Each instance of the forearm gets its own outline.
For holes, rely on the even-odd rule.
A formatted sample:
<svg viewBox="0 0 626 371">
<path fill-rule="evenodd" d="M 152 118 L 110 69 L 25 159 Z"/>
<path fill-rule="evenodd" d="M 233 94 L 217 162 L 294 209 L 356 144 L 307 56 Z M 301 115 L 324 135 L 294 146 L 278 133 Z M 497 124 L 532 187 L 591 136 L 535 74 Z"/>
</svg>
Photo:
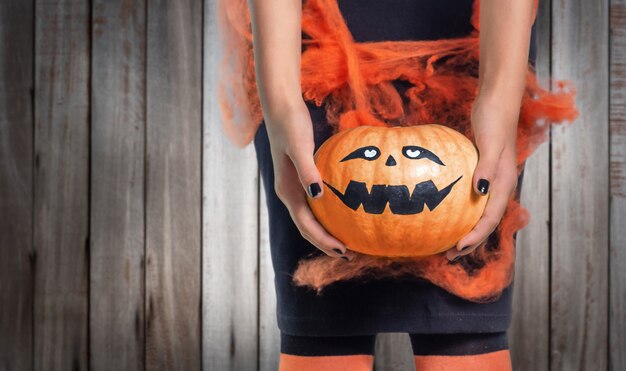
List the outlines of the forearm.
<svg viewBox="0 0 626 371">
<path fill-rule="evenodd" d="M 486 106 L 497 107 L 505 116 L 508 125 L 516 126 L 523 92 L 524 91 L 530 41 L 530 33 L 532 25 L 533 0 L 481 0 L 480 9 L 480 57 L 478 98 Z"/>
<path fill-rule="evenodd" d="M 265 118 L 277 117 L 284 114 L 286 110 L 292 110 L 300 107 L 303 103 L 301 89 L 300 73 L 301 51 L 301 0 L 248 0 L 251 18 L 251 24 L 254 40 L 254 52 L 255 68 L 259 97 Z"/>
</svg>

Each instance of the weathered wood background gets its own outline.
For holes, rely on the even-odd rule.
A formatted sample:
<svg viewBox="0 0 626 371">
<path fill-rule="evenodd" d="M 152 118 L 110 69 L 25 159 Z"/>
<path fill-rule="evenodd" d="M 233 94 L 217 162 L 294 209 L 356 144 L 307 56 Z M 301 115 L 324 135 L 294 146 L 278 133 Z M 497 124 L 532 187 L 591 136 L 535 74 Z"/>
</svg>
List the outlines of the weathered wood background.
<svg viewBox="0 0 626 371">
<path fill-rule="evenodd" d="M 1 0 L 0 13 L 0 370 L 276 370 L 279 348 L 265 206 L 253 146 L 237 151 L 222 136 L 215 101 L 216 32 L 212 0 Z M 577 85 L 581 117 L 572 125 L 554 128 L 547 142 L 527 161 L 522 200 L 533 216 L 531 224 L 519 234 L 515 291 L 515 317 L 510 334 L 513 359 L 517 370 L 626 370 L 626 0 L 542 0 L 539 16 L 538 71 L 545 82 L 551 77 L 571 79 Z M 380 334 L 377 346 L 376 370 L 412 370 L 410 344 L 405 334 Z"/>
</svg>

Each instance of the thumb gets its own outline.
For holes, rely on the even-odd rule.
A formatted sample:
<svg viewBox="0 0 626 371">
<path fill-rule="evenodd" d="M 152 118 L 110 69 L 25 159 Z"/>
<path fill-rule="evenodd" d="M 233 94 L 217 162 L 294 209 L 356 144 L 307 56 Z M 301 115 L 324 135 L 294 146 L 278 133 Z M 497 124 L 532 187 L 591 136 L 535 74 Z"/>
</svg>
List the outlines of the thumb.
<svg viewBox="0 0 626 371">
<path fill-rule="evenodd" d="M 479 148 L 479 159 L 473 175 L 473 187 L 476 193 L 480 195 L 485 195 L 488 193 L 490 185 L 496 177 L 499 160 L 503 149 L 492 144 Z"/>
<path fill-rule="evenodd" d="M 303 187 L 309 196 L 313 198 L 318 198 L 322 196 L 323 190 L 321 176 L 315 164 L 313 154 L 314 148 L 311 144 L 310 146 L 305 146 L 297 147 L 292 150 L 288 154 L 295 166 L 300 181 Z"/>
</svg>

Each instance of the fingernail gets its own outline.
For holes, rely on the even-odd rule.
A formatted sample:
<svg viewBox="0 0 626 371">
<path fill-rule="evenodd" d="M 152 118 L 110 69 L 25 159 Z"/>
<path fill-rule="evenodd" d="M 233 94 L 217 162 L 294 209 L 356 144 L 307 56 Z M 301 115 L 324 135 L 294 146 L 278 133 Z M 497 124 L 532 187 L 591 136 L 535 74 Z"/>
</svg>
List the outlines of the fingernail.
<svg viewBox="0 0 626 371">
<path fill-rule="evenodd" d="M 462 255 L 458 255 L 452 259 L 450 260 L 453 262 L 454 262 L 461 258 Z"/>
<path fill-rule="evenodd" d="M 464 252 L 465 251 L 471 247 L 471 245 L 470 245 L 463 247 L 460 251 L 460 252 Z"/>
<path fill-rule="evenodd" d="M 343 253 L 340 249 L 336 248 L 335 248 L 332 250 L 338 254 L 343 255 Z"/>
<path fill-rule="evenodd" d="M 340 257 L 346 261 L 349 261 L 348 257 L 345 256 L 342 256 Z"/>
<path fill-rule="evenodd" d="M 315 183 L 311 183 L 308 188 L 308 192 L 310 196 L 310 197 L 314 198 L 316 196 L 321 192 L 321 189 L 318 183 L 316 181 Z"/>
<path fill-rule="evenodd" d="M 486 194 L 487 194 L 489 187 L 489 181 L 481 178 L 478 182 L 478 189 L 481 193 Z"/>
</svg>

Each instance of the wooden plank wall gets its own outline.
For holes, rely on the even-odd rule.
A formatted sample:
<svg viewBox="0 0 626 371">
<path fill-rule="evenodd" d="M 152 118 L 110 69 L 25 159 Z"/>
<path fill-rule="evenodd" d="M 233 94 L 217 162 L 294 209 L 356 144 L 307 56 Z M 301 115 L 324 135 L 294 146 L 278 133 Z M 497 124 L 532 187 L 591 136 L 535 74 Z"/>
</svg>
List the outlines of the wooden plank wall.
<svg viewBox="0 0 626 371">
<path fill-rule="evenodd" d="M 228 143 L 221 132 L 216 99 L 216 64 L 220 57 L 213 0 L 150 1 L 140 0 L 7 0 L 0 2 L 0 286 L 0 370 L 277 370 L 279 340 L 266 206 L 253 146 L 240 150 Z M 552 128 L 550 139 L 527 161 L 521 202 L 531 211 L 532 221 L 518 236 L 513 322 L 509 333 L 515 370 L 626 370 L 626 128 L 626 0 L 566 1 L 542 0 L 538 21 L 538 76 L 547 84 L 550 77 L 572 80 L 578 89 L 579 118 L 574 124 Z M 380 334 L 376 348 L 375 370 L 413 370 L 407 334 Z"/>
<path fill-rule="evenodd" d="M 33 216 L 34 196 L 33 191 L 33 170 L 34 166 L 33 139 L 34 122 L 32 92 L 33 85 L 34 3 L 26 1 L 13 0 L 0 2 L 0 185 L 0 370 L 23 370 L 32 368 L 33 333 L 33 287 L 34 283 Z"/>
<path fill-rule="evenodd" d="M 610 23 L 610 60 L 609 111 L 610 161 L 609 165 L 610 177 L 610 218 L 609 285 L 610 289 L 609 304 L 609 370 L 621 370 L 626 369 L 626 338 L 626 227 L 626 171 L 626 0 L 611 0 L 609 9 Z"/>
<path fill-rule="evenodd" d="M 35 10 L 34 133 L 34 185 L 33 236 L 35 256 L 34 287 L 34 321 L 33 325 L 34 353 L 34 370 L 88 369 L 89 320 L 90 212 L 89 174 L 90 146 L 90 8 L 88 2 L 77 0 L 56 1 L 36 0 Z"/>
<path fill-rule="evenodd" d="M 552 58 L 551 75 L 555 78 L 571 78 L 580 93 L 577 98 L 580 115 L 575 127 L 553 127 L 551 143 L 551 287 L 550 356 L 551 370 L 602 370 L 607 368 L 608 309 L 609 189 L 608 90 L 608 1 L 573 0 L 569 1 L 554 1 L 552 9 Z"/>
<path fill-rule="evenodd" d="M 511 326 L 510 335 L 511 356 L 514 364 L 521 370 L 549 371 L 549 351 L 550 331 L 549 326 L 550 304 L 550 210 L 544 205 L 550 205 L 550 143 L 543 143 L 526 162 L 522 182 L 521 202 L 532 216 L 528 226 L 517 234 L 516 249 L 516 262 L 513 301 L 514 315 Z M 550 1 L 540 1 L 535 25 L 537 36 L 537 52 L 535 68 L 538 78 L 545 84 L 549 84 L 550 69 L 551 33 Z"/>
<path fill-rule="evenodd" d="M 146 45 L 147 53 L 146 82 L 146 165 L 145 173 L 146 251 L 146 297 L 145 302 L 146 370 L 201 370 L 201 309 L 202 179 L 202 0 L 159 1 L 150 2 L 147 11 Z"/>
<path fill-rule="evenodd" d="M 145 129 L 146 47 L 145 43 L 146 7 L 142 0 L 129 2 L 103 0 L 93 2 L 92 18 L 92 84 L 98 89 L 92 89 L 91 98 L 92 119 L 91 124 L 91 167 L 100 170 L 91 172 L 91 210 L 91 235 L 90 306 L 90 346 L 101 351 L 91 353 L 90 366 L 91 370 L 124 369 L 144 369 L 145 242 L 145 186 L 144 179 L 145 157 Z"/>
<path fill-rule="evenodd" d="M 267 270 L 267 262 L 264 258 L 264 265 L 259 266 L 259 183 L 257 163 L 253 146 L 240 150 L 225 140 L 221 130 L 216 100 L 217 63 L 221 57 L 217 42 L 215 2 L 205 3 L 205 21 L 204 128 L 204 211 L 203 309 L 204 349 L 203 364 L 206 370 L 256 370 L 259 363 L 259 338 L 260 334 L 259 295 L 267 286 L 259 286 L 259 272 Z"/>
</svg>

